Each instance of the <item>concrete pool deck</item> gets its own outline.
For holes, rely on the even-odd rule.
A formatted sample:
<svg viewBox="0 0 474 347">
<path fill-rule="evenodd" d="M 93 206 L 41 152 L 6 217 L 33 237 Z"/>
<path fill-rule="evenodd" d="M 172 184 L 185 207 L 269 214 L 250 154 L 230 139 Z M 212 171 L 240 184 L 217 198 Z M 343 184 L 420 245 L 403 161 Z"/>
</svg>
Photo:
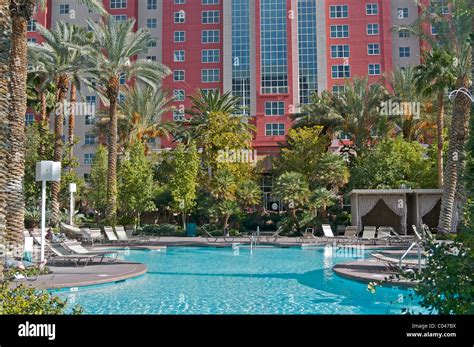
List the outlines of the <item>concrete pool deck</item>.
<svg viewBox="0 0 474 347">
<path fill-rule="evenodd" d="M 143 264 L 117 260 L 115 263 L 104 262 L 100 263 L 96 261 L 85 266 L 76 266 L 69 264 L 54 263 L 54 259 L 47 265 L 52 273 L 40 276 L 34 281 L 15 281 L 13 285 L 21 284 L 40 289 L 54 289 L 71 288 L 119 282 L 141 276 L 147 272 L 147 266 Z M 208 242 L 207 238 L 197 237 L 163 237 L 145 242 L 128 245 L 118 244 L 97 244 L 88 247 L 91 251 L 114 248 L 150 251 L 166 251 L 166 247 L 231 247 L 237 243 L 245 247 L 250 244 L 249 237 L 237 237 L 231 242 L 220 240 L 216 242 Z M 263 235 L 257 247 L 265 247 L 272 246 L 285 248 L 292 247 L 305 249 L 309 248 L 323 248 L 327 245 L 332 245 L 332 243 L 302 243 L 295 238 L 283 237 L 276 242 L 268 241 Z M 384 279 L 372 273 L 364 273 L 364 269 L 355 269 L 348 267 L 344 263 L 333 270 L 338 274 L 358 281 L 374 281 Z M 398 250 L 401 246 L 375 245 L 364 245 L 365 250 L 379 249 Z M 343 247 L 348 245 L 339 244 Z"/>
</svg>

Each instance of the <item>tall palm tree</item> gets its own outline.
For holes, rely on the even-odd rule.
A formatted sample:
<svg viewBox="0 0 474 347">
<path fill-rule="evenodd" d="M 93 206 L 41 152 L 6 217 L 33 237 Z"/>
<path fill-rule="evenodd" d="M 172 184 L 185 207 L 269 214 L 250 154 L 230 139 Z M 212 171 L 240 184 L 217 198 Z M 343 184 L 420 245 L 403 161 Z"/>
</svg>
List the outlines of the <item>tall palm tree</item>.
<svg viewBox="0 0 474 347">
<path fill-rule="evenodd" d="M 95 83 L 89 82 L 89 86 L 97 90 L 109 110 L 108 155 L 108 179 L 107 186 L 108 206 L 106 217 L 111 223 L 115 222 L 117 206 L 117 140 L 118 128 L 117 105 L 120 89 L 120 77 L 124 75 L 127 80 L 134 78 L 155 88 L 159 86 L 163 78 L 171 72 L 166 67 L 159 63 L 139 58 L 135 59 L 137 55 L 147 53 L 149 43 L 152 39 L 148 29 L 140 29 L 134 32 L 135 20 L 131 19 L 123 22 L 117 22 L 111 16 L 98 23 L 87 20 L 94 36 L 94 42 L 85 46 L 89 59 L 88 64 Z"/>
<path fill-rule="evenodd" d="M 80 49 L 71 47 L 70 43 L 79 40 L 75 37 L 83 37 L 86 31 L 74 25 L 59 21 L 51 31 L 38 24 L 38 30 L 45 40 L 42 45 L 36 45 L 30 46 L 33 53 L 43 64 L 48 73 L 50 81 L 54 83 L 57 89 L 56 98 L 56 106 L 54 121 L 54 137 L 55 139 L 53 160 L 60 163 L 63 159 L 63 124 L 65 115 L 70 115 L 67 100 L 70 82 L 74 86 L 77 82 L 75 77 L 80 71 L 84 69 L 86 58 Z M 52 182 L 51 189 L 51 212 L 50 223 L 54 226 L 59 223 L 60 201 L 59 202 L 60 188 L 60 182 Z"/>
<path fill-rule="evenodd" d="M 431 51 L 427 51 L 423 52 L 423 61 L 422 65 L 417 66 L 415 70 L 416 87 L 418 91 L 427 96 L 435 96 L 437 103 L 437 146 L 438 184 L 439 189 L 443 187 L 443 157 L 444 135 L 444 124 L 445 104 L 447 92 L 452 89 L 456 78 L 454 66 L 454 56 L 449 52 L 443 49 L 438 48 Z"/>
<path fill-rule="evenodd" d="M 148 151 L 148 141 L 159 136 L 169 136 L 173 130 L 175 123 L 167 122 L 161 122 L 161 116 L 165 113 L 171 110 L 170 102 L 173 100 L 163 90 L 147 86 L 143 87 L 139 85 L 135 85 L 134 87 L 126 89 L 125 96 L 125 101 L 120 104 L 118 109 L 126 124 L 125 129 L 126 130 L 129 144 L 138 141 L 142 142 L 145 146 L 145 151 Z"/>
<path fill-rule="evenodd" d="M 7 170 L 7 184 L 9 195 L 7 202 L 7 229 L 11 240 L 21 245 L 23 239 L 24 223 L 24 206 L 23 183 L 25 160 L 24 156 L 25 148 L 25 138 L 24 117 L 26 110 L 27 51 L 27 23 L 33 16 L 36 7 L 44 9 L 48 0 L 9 0 L 10 17 L 12 22 L 11 43 L 11 50 L 9 68 L 11 75 L 11 103 L 9 119 L 9 127 L 10 131 L 9 138 L 10 147 Z M 85 5 L 101 15 L 107 15 L 101 0 L 78 0 L 79 3 Z"/>
<path fill-rule="evenodd" d="M 420 141 L 426 143 L 432 138 L 433 129 L 434 125 L 430 111 L 431 103 L 417 87 L 417 77 L 415 68 L 411 67 L 407 67 L 403 69 L 396 69 L 387 76 L 388 83 L 391 88 L 391 100 L 397 102 L 401 108 L 403 103 L 420 103 L 420 114 L 415 114 L 414 108 L 404 108 L 402 114 L 391 118 L 394 124 L 402 134 L 403 138 L 409 141 Z"/>
<path fill-rule="evenodd" d="M 432 3 L 431 6 L 425 6 L 418 0 L 417 4 L 420 9 L 418 19 L 409 27 L 394 27 L 394 31 L 406 30 L 426 41 L 434 49 L 442 49 L 447 52 L 451 52 L 455 59 L 454 63 L 455 73 L 454 92 L 452 96 L 452 118 L 449 136 L 449 145 L 447 155 L 447 160 L 444 170 L 443 193 L 438 228 L 439 233 L 455 232 L 456 228 L 453 224 L 453 217 L 456 211 L 461 214 L 459 201 L 464 199 L 464 188 L 460 179 L 464 171 L 466 163 L 465 146 L 468 136 L 468 127 L 471 109 L 472 97 L 469 92 L 472 85 L 471 75 L 472 71 L 472 47 L 469 39 L 473 29 L 473 17 L 472 13 L 474 5 L 473 0 L 446 0 L 441 4 Z M 436 29 L 437 35 L 429 35 L 426 29 L 431 26 Z M 449 14 L 444 11 L 447 6 Z"/>
<path fill-rule="evenodd" d="M 4 245 L 6 236 L 6 212 L 7 198 L 6 191 L 7 165 L 7 159 L 9 150 L 8 145 L 8 125 L 9 105 L 10 101 L 9 94 L 9 78 L 10 42 L 11 26 L 8 5 L 6 2 L 0 2 L 0 244 Z M 2 256 L 0 260 L 0 281 L 3 280 L 3 265 L 4 257 Z"/>
</svg>

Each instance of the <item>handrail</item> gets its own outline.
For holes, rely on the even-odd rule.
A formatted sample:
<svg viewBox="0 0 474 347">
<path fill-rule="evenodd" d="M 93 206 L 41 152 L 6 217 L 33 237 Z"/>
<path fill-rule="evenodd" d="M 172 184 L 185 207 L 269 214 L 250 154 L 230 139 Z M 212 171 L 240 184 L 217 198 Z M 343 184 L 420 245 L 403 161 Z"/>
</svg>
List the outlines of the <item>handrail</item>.
<svg viewBox="0 0 474 347">
<path fill-rule="evenodd" d="M 410 246 L 400 258 L 399 263 L 399 269 L 403 271 L 403 266 L 402 268 L 403 260 L 406 256 L 407 256 L 414 246 L 417 246 L 418 250 L 418 272 L 421 273 L 421 248 L 418 242 L 414 241 Z"/>
</svg>

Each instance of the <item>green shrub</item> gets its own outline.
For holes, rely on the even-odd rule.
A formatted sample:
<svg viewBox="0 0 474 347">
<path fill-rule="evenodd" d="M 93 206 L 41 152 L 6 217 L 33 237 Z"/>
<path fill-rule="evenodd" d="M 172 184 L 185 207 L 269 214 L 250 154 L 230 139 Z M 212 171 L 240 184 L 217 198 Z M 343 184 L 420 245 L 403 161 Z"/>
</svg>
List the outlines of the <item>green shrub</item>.
<svg viewBox="0 0 474 347">
<path fill-rule="evenodd" d="M 183 230 L 176 225 L 170 224 L 161 224 L 159 225 L 147 225 L 142 228 L 140 233 L 143 234 L 147 235 L 166 236 L 184 236 L 185 234 L 184 230 Z"/>
</svg>

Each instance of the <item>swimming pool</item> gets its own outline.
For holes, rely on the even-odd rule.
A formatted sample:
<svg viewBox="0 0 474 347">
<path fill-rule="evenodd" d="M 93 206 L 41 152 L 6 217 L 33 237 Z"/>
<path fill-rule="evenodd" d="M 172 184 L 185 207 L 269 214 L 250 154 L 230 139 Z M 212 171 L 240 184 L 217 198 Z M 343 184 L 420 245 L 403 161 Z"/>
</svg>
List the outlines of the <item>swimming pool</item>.
<svg viewBox="0 0 474 347">
<path fill-rule="evenodd" d="M 193 247 L 172 247 L 164 251 L 137 251 L 121 252 L 122 259 L 145 263 L 149 266 L 147 274 L 136 279 L 120 283 L 89 288 L 81 288 L 76 292 L 59 292 L 60 297 L 67 298 L 70 304 L 80 304 L 84 309 L 86 314 L 401 314 L 404 307 L 416 312 L 422 311 L 415 301 L 408 298 L 409 290 L 393 288 L 378 288 L 375 295 L 367 291 L 367 285 L 339 277 L 332 270 L 333 264 L 349 261 L 365 254 L 344 254 L 340 256 L 328 248 L 307 249 L 291 248 L 259 248 L 251 250 L 245 247 L 223 248 Z"/>
</svg>

